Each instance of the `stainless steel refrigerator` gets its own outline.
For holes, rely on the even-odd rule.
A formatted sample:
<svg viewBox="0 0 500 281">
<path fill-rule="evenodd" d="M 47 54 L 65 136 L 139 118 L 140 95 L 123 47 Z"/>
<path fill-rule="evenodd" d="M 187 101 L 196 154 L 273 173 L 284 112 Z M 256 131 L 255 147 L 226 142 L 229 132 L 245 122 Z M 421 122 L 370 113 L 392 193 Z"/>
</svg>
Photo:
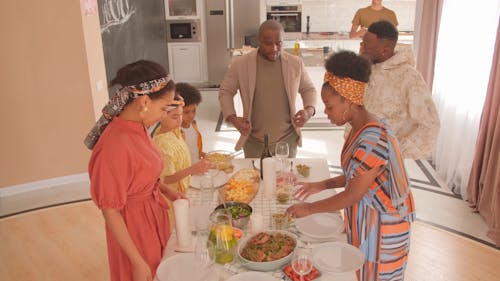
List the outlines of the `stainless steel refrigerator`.
<svg viewBox="0 0 500 281">
<path fill-rule="evenodd" d="M 225 73 L 230 61 L 230 49 L 237 48 L 241 48 L 245 43 L 245 37 L 249 38 L 256 36 L 260 23 L 260 1 L 252 0 L 205 0 L 206 14 L 207 49 L 208 79 L 211 84 L 219 85 L 223 79 Z"/>
</svg>

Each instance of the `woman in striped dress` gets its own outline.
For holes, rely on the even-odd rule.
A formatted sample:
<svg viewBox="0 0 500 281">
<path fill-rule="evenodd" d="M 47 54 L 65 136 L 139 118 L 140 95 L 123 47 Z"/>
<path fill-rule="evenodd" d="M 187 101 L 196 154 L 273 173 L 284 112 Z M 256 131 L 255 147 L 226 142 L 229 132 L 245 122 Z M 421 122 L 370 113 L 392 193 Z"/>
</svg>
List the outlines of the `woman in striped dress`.
<svg viewBox="0 0 500 281">
<path fill-rule="evenodd" d="M 370 64 L 368 60 L 351 52 L 343 51 L 333 55 L 326 62 L 326 73 L 321 95 L 325 106 L 325 112 L 332 123 L 339 126 L 349 123 L 353 128 L 343 147 L 341 158 L 343 174 L 320 182 L 306 183 L 296 191 L 296 196 L 304 199 L 327 188 L 345 187 L 345 190 L 329 198 L 311 203 L 302 203 L 291 206 L 287 211 L 292 217 L 298 218 L 321 212 L 329 212 L 345 209 L 345 223 L 348 242 L 361 250 L 365 256 L 365 263 L 357 273 L 358 280 L 368 281 L 375 280 L 403 280 L 409 251 L 410 239 L 410 223 L 415 219 L 414 204 L 397 139 L 386 123 L 367 111 L 363 105 L 364 90 L 370 74 Z"/>
</svg>

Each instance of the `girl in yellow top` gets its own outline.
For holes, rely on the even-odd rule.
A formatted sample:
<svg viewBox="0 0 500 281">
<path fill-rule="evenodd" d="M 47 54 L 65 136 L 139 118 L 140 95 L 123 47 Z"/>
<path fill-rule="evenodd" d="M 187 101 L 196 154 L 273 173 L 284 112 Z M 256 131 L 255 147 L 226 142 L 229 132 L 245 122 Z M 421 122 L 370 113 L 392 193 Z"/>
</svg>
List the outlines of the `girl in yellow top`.
<svg viewBox="0 0 500 281">
<path fill-rule="evenodd" d="M 204 157 L 202 137 L 195 118 L 198 105 L 201 103 L 202 99 L 200 91 L 195 87 L 187 83 L 176 83 L 176 94 L 179 94 L 183 99 L 185 104 L 183 107 L 183 118 L 181 128 L 182 136 L 187 144 L 191 154 L 191 163 L 195 163 Z"/>
<path fill-rule="evenodd" d="M 208 171 L 210 164 L 209 160 L 203 159 L 191 166 L 191 156 L 186 143 L 181 136 L 180 130 L 180 126 L 182 122 L 183 106 L 183 102 L 179 102 L 179 105 L 174 109 L 167 113 L 166 117 L 161 120 L 159 126 L 154 133 L 153 140 L 163 155 L 163 160 L 164 166 L 160 177 L 164 184 L 171 185 L 180 192 L 185 193 L 189 186 L 190 180 L 190 176 L 194 174 L 202 174 Z M 179 96 L 175 96 L 178 101 L 183 99 Z"/>
</svg>

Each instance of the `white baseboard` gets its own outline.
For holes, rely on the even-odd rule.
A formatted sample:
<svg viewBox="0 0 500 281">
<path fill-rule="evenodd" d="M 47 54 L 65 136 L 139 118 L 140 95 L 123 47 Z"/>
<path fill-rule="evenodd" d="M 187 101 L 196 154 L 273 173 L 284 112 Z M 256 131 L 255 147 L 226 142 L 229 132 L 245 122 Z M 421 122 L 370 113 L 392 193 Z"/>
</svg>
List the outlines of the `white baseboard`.
<svg viewBox="0 0 500 281">
<path fill-rule="evenodd" d="M 31 182 L 22 184 L 16 185 L 0 188 L 0 198 L 12 196 L 27 192 L 37 191 L 50 188 L 57 186 L 72 184 L 77 183 L 89 183 L 89 177 L 88 173 L 81 173 L 72 175 L 54 178 L 38 181 Z"/>
</svg>

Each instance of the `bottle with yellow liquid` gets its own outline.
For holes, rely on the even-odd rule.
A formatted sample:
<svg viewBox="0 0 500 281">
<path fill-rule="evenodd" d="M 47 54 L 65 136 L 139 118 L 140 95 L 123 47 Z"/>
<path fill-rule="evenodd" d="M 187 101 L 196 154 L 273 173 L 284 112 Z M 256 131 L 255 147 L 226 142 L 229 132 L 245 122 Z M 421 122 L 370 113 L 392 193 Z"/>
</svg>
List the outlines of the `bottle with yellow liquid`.
<svg viewBox="0 0 500 281">
<path fill-rule="evenodd" d="M 297 39 L 294 44 L 294 53 L 295 55 L 299 55 L 300 51 L 300 43 L 298 39 Z"/>
<path fill-rule="evenodd" d="M 232 262 L 234 260 L 235 250 L 237 245 L 237 241 L 234 234 L 231 222 L 231 216 L 230 212 L 226 209 L 215 210 L 210 216 L 211 224 L 208 240 L 212 242 L 215 260 L 216 263 L 223 264 Z"/>
</svg>

